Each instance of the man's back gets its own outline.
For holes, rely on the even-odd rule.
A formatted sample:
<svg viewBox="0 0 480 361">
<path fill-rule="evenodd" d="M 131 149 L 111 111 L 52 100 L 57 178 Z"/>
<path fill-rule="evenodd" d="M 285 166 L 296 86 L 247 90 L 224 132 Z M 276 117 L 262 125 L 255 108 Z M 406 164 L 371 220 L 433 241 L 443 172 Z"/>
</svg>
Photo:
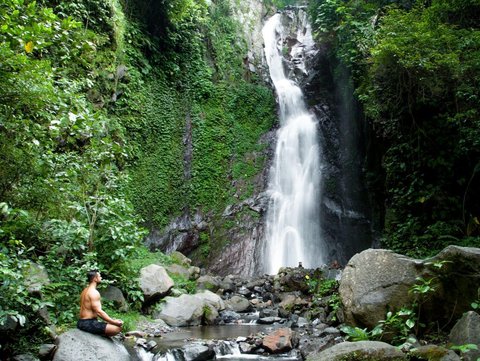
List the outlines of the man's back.
<svg viewBox="0 0 480 361">
<path fill-rule="evenodd" d="M 91 319 L 97 317 L 97 313 L 93 310 L 92 305 L 95 299 L 99 298 L 99 293 L 94 287 L 88 286 L 82 292 L 80 298 L 80 319 Z"/>
</svg>

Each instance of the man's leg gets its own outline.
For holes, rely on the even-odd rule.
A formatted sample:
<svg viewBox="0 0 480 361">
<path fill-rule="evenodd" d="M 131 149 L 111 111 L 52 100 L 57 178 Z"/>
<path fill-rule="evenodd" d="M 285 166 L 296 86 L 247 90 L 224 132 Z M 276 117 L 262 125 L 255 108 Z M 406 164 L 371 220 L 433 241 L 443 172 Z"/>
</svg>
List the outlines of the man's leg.
<svg viewBox="0 0 480 361">
<path fill-rule="evenodd" d="M 110 324 L 107 324 L 106 327 L 105 332 L 106 336 L 114 336 L 118 334 L 122 331 L 122 329 L 121 327 Z"/>
</svg>

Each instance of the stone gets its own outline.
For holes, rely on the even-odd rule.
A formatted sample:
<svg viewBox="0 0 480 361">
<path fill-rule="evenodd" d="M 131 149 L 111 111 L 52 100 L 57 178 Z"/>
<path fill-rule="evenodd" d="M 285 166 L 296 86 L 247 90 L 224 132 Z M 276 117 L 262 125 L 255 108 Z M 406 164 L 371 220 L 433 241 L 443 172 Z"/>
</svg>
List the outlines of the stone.
<svg viewBox="0 0 480 361">
<path fill-rule="evenodd" d="M 419 346 L 413 349 L 410 353 L 411 355 L 419 358 L 423 360 L 440 361 L 459 361 L 462 359 L 453 351 L 440 346 L 434 345 L 425 345 L 423 346 Z"/>
<path fill-rule="evenodd" d="M 42 360 L 45 359 L 51 359 L 57 347 L 55 344 L 42 344 L 39 349 L 38 355 Z"/>
<path fill-rule="evenodd" d="M 465 313 L 460 320 L 459 319 L 450 332 L 449 339 L 452 344 L 456 345 L 473 344 L 477 345 L 478 350 L 471 350 L 467 352 L 463 355 L 463 360 L 470 361 L 476 361 L 480 356 L 480 315 L 474 311 L 470 311 Z"/>
<path fill-rule="evenodd" d="M 142 291 L 144 293 L 145 303 L 152 303 L 163 297 L 167 295 L 170 290 L 174 285 L 173 281 L 168 275 L 164 267 L 158 265 L 152 264 L 141 269 L 140 274 L 139 284 Z"/>
<path fill-rule="evenodd" d="M 189 344 L 183 347 L 185 361 L 204 361 L 211 360 L 215 355 L 214 351 L 207 346 L 202 344 Z"/>
<path fill-rule="evenodd" d="M 36 357 L 30 354 L 20 354 L 22 355 L 18 355 L 14 356 L 12 360 L 15 361 L 38 361 L 40 360 Z"/>
<path fill-rule="evenodd" d="M 411 285 L 415 284 L 421 262 L 392 252 L 388 250 L 376 249 L 371 249 L 362 252 L 351 258 L 344 270 L 340 284 L 339 291 L 344 307 L 347 324 L 366 326 L 372 328 L 381 320 L 385 318 L 387 310 L 397 310 L 413 301 L 413 295 L 408 292 Z"/>
<path fill-rule="evenodd" d="M 122 292 L 120 289 L 114 286 L 110 285 L 109 285 L 105 288 L 107 289 L 102 289 L 99 291 L 101 295 L 101 297 L 105 299 L 105 300 L 112 301 L 117 309 L 122 312 L 127 312 L 128 310 L 128 305 Z"/>
<path fill-rule="evenodd" d="M 243 312 L 247 312 L 252 309 L 252 306 L 249 301 L 245 297 L 236 295 L 227 300 L 226 302 L 227 308 L 235 312 L 241 313 Z"/>
<path fill-rule="evenodd" d="M 187 267 L 190 266 L 191 262 L 191 259 L 190 259 L 180 252 L 176 251 L 172 251 L 174 252 L 170 253 L 170 256 L 174 262 L 180 265 L 187 266 Z"/>
<path fill-rule="evenodd" d="M 188 280 L 189 278 L 190 280 L 190 273 L 188 268 L 180 265 L 178 264 L 172 264 L 168 266 L 166 266 L 166 271 L 171 275 L 175 275 L 180 276 Z"/>
<path fill-rule="evenodd" d="M 448 246 L 435 257 L 425 260 L 419 260 L 400 255 L 387 250 L 371 249 L 362 252 L 354 256 L 348 263 L 342 274 L 339 290 L 342 301 L 346 323 L 364 327 L 373 328 L 380 320 L 384 319 L 387 310 L 394 311 L 413 303 L 415 295 L 409 291 L 417 282 L 418 277 L 428 280 L 433 279 L 435 284 L 434 293 L 429 294 L 427 299 L 422 303 L 421 322 L 425 323 L 436 322 L 441 327 L 448 325 L 451 319 L 459 319 L 462 314 L 470 309 L 470 305 L 477 297 L 477 291 L 480 286 L 480 248 L 474 248 L 454 246 Z"/>
<path fill-rule="evenodd" d="M 336 344 L 335 337 L 331 335 L 328 335 L 324 337 L 315 337 L 305 336 L 300 339 L 298 348 L 304 359 L 306 358 L 308 354 L 315 352 L 319 352 L 323 350 Z"/>
<path fill-rule="evenodd" d="M 288 328 L 281 328 L 265 336 L 262 343 L 263 347 L 272 353 L 281 353 L 289 351 L 295 346 L 293 341 L 294 335 L 292 330 Z"/>
<path fill-rule="evenodd" d="M 77 329 L 73 329 L 62 334 L 57 338 L 58 348 L 53 358 L 53 361 L 89 361 L 93 360 L 112 361 L 129 361 L 130 359 L 128 352 L 123 344 L 116 342 L 109 338 L 88 333 Z"/>
<path fill-rule="evenodd" d="M 197 280 L 197 289 L 202 290 L 208 290 L 214 292 L 215 292 L 219 290 L 221 286 L 221 279 L 218 277 L 213 276 L 209 275 L 203 275 L 205 276 L 200 276 Z"/>
<path fill-rule="evenodd" d="M 210 323 L 214 323 L 213 315 L 216 319 L 218 316 L 218 310 L 223 310 L 225 307 L 223 301 L 219 296 L 209 291 L 205 291 L 203 292 L 192 295 L 185 294 L 177 298 L 169 297 L 165 299 L 165 303 L 162 307 L 161 311 L 153 315 L 154 318 L 158 318 L 164 320 L 168 325 L 177 327 L 184 326 L 196 326 L 206 322 Z"/>
<path fill-rule="evenodd" d="M 25 283 L 27 290 L 30 294 L 41 294 L 41 291 L 44 286 L 50 283 L 49 277 L 45 267 L 39 264 L 29 261 L 27 266 L 24 270 Z"/>
<path fill-rule="evenodd" d="M 332 361 L 353 360 L 351 361 L 360 360 L 390 360 L 394 361 L 407 360 L 407 356 L 395 347 L 386 343 L 377 341 L 360 341 L 356 342 L 344 342 L 337 344 L 318 353 L 315 352 L 307 355 L 306 361 Z"/>
<path fill-rule="evenodd" d="M 259 318 L 257 321 L 258 324 L 273 324 L 273 323 L 282 321 L 282 318 L 278 317 L 265 317 L 263 318 Z"/>
<path fill-rule="evenodd" d="M 241 316 L 237 313 L 233 311 L 229 310 L 225 310 L 221 312 L 220 311 L 220 316 L 225 323 L 233 323 L 241 318 Z"/>
<path fill-rule="evenodd" d="M 206 290 L 205 291 L 196 293 L 193 297 L 199 298 L 205 300 L 206 303 L 210 304 L 216 309 L 220 311 L 226 309 L 225 304 L 221 297 L 218 295 L 210 291 Z"/>
</svg>

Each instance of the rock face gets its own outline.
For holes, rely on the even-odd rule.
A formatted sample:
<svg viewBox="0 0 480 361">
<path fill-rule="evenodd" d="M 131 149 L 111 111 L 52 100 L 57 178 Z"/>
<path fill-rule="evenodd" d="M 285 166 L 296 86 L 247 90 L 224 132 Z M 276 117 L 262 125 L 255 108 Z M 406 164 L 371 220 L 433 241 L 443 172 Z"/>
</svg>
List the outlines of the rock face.
<svg viewBox="0 0 480 361">
<path fill-rule="evenodd" d="M 352 257 L 343 272 L 339 290 L 343 304 L 347 323 L 372 328 L 381 320 L 385 318 L 387 310 L 394 311 L 413 303 L 415 295 L 409 291 L 413 285 L 417 284 L 417 277 L 421 277 L 425 280 L 430 280 L 434 290 L 422 304 L 422 320 L 425 324 L 433 320 L 441 325 L 448 324 L 450 319 L 457 319 L 470 308 L 470 303 L 477 299 L 477 291 L 480 286 L 480 249 L 450 246 L 431 259 L 423 260 L 414 259 L 397 254 L 387 250 L 367 250 Z"/>
<path fill-rule="evenodd" d="M 480 316 L 477 312 L 470 311 L 465 313 L 462 318 L 458 321 L 452 329 L 449 337 L 452 344 L 456 345 L 473 344 L 477 345 L 478 350 L 471 350 L 463 355 L 463 360 L 470 361 L 474 361 L 480 358 Z"/>
<path fill-rule="evenodd" d="M 158 265 L 153 264 L 148 266 L 141 269 L 140 274 L 140 287 L 144 294 L 145 303 L 151 303 L 167 295 L 170 290 L 174 285 L 173 281 L 168 275 L 166 271 L 163 267 Z"/>
<path fill-rule="evenodd" d="M 58 341 L 58 348 L 54 356 L 53 361 L 89 361 L 93 360 L 110 361 L 129 361 L 130 357 L 125 347 L 121 343 L 116 343 L 109 338 L 91 334 L 77 329 L 74 329 L 59 336 Z"/>
<path fill-rule="evenodd" d="M 383 342 L 373 341 L 360 341 L 358 342 L 344 342 L 333 346 L 319 353 L 312 353 L 307 356 L 307 361 L 329 361 L 352 360 L 407 360 L 407 357 L 399 350 L 395 347 Z"/>
</svg>

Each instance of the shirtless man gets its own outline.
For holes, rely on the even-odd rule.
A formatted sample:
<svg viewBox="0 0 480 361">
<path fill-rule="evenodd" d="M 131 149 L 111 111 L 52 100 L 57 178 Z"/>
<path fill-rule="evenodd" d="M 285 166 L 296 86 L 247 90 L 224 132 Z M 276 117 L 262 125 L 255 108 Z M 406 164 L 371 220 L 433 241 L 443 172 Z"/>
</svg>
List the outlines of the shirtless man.
<svg viewBox="0 0 480 361">
<path fill-rule="evenodd" d="M 87 274 L 89 284 L 82 292 L 80 298 L 80 312 L 79 319 L 76 326 L 81 330 L 95 334 L 107 336 L 114 336 L 121 332 L 123 323 L 123 320 L 114 319 L 110 318 L 105 311 L 102 310 L 100 298 L 100 294 L 96 288 L 102 279 L 100 273 L 97 271 L 89 271 Z M 102 318 L 106 323 L 97 320 L 97 317 Z"/>
</svg>

